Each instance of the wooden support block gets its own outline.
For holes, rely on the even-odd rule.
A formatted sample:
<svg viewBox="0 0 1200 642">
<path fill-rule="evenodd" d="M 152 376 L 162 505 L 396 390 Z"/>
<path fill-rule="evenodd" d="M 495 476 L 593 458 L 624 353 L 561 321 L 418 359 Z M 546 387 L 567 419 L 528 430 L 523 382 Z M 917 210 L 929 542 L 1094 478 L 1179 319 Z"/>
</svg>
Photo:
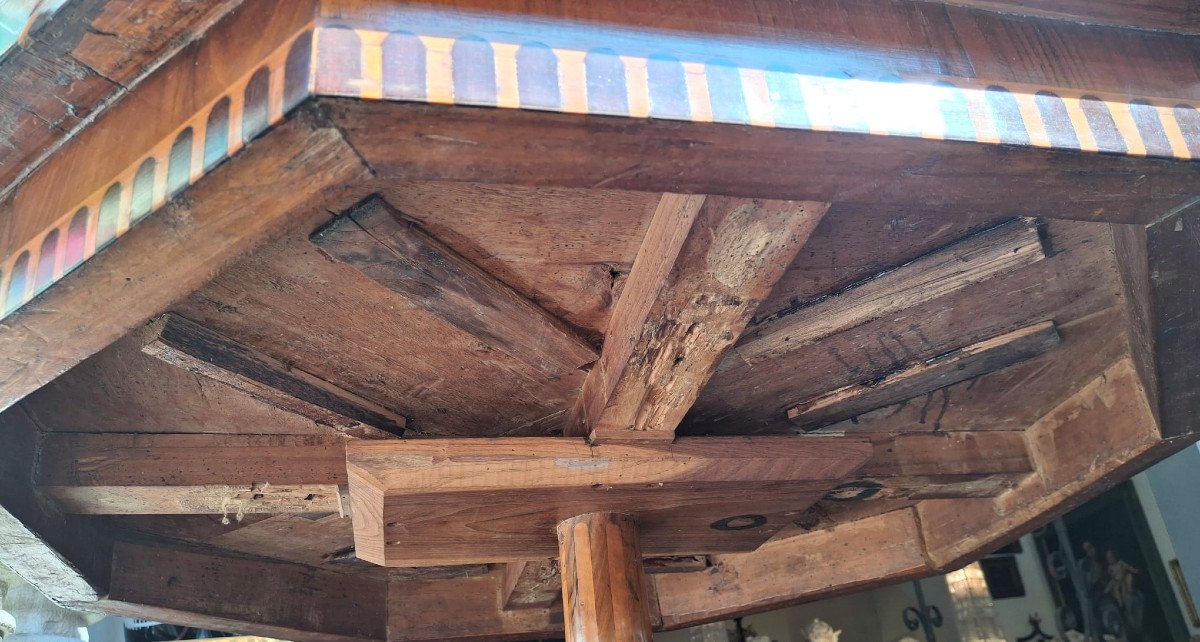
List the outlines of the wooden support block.
<svg viewBox="0 0 1200 642">
<path fill-rule="evenodd" d="M 540 560 L 536 561 L 510 562 L 505 565 L 504 574 L 504 591 L 501 598 L 504 610 L 531 608 L 548 608 L 558 601 L 562 587 L 558 560 Z"/>
<path fill-rule="evenodd" d="M 801 430 L 809 431 L 856 416 L 868 411 L 901 402 L 1014 364 L 1052 349 L 1061 342 L 1053 321 L 1045 321 L 942 354 L 906 367 L 873 381 L 847 386 L 788 409 L 788 419 Z"/>
<path fill-rule="evenodd" d="M 560 557 L 566 638 L 567 642 L 649 642 L 652 638 L 649 598 L 646 575 L 643 570 L 637 521 L 630 515 L 613 513 L 591 513 L 563 520 L 557 527 Z"/>
<path fill-rule="evenodd" d="M 588 445 L 582 440 L 562 438 L 453 439 L 357 442 L 347 443 L 347 467 L 354 518 L 356 551 L 360 558 L 386 566 L 414 566 L 526 560 L 531 556 L 554 555 L 557 547 L 551 534 L 558 521 L 589 512 L 623 512 L 638 516 L 646 555 L 674 555 L 753 549 L 858 468 L 872 451 L 868 442 L 851 438 L 789 437 L 735 438 L 710 437 L 679 440 L 675 443 Z"/>
<path fill-rule="evenodd" d="M 379 198 L 362 204 L 315 235 L 312 242 L 331 256 L 352 266 L 380 284 L 447 323 L 483 341 L 489 348 L 501 351 L 553 378 L 559 378 L 596 360 L 596 352 L 561 322 L 508 286 L 417 228 L 414 224 L 401 221 L 398 214 Z"/>
<path fill-rule="evenodd" d="M 58 501 L 66 512 L 90 514 L 223 514 L 232 517 L 249 513 L 277 513 L 344 512 L 340 487 L 345 484 L 344 447 L 332 439 L 295 436 L 107 434 L 101 435 L 50 433 L 43 436 L 40 461 L 35 478 L 39 491 Z"/>
<path fill-rule="evenodd" d="M 171 364 L 228 385 L 268 404 L 312 419 L 350 436 L 372 438 L 403 436 L 406 420 L 403 416 L 308 373 L 253 350 L 181 316 L 169 312 L 154 322 L 142 351 Z"/>
<path fill-rule="evenodd" d="M 736 341 L 761 300 L 767 297 L 827 210 L 828 204 L 665 194 L 659 203 L 609 323 L 600 359 L 588 376 L 565 434 L 590 437 L 593 441 L 669 440 L 730 346 Z"/>
<path fill-rule="evenodd" d="M 910 262 L 849 286 L 838 292 L 799 304 L 795 309 L 786 310 L 750 329 L 734 349 L 738 355 L 751 364 L 782 355 L 821 339 L 914 306 L 955 292 L 974 284 L 1043 259 L 1045 254 L 1036 226 L 1031 219 L 1018 219 L 975 234 Z"/>
</svg>

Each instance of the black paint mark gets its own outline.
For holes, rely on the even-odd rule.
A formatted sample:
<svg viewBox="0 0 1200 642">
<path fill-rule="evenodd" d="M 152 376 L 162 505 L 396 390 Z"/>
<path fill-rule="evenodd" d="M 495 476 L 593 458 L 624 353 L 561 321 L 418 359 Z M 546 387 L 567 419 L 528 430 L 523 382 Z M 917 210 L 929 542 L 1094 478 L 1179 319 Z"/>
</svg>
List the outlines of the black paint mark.
<svg viewBox="0 0 1200 642">
<path fill-rule="evenodd" d="M 767 523 L 767 518 L 762 515 L 747 514 L 729 517 L 713 522 L 709 527 L 715 530 L 726 531 L 735 531 L 748 530 L 760 527 Z"/>
<path fill-rule="evenodd" d="M 864 501 L 877 495 L 882 490 L 883 484 L 870 480 L 856 480 L 839 485 L 825 495 L 824 499 L 829 501 L 846 502 Z"/>
</svg>

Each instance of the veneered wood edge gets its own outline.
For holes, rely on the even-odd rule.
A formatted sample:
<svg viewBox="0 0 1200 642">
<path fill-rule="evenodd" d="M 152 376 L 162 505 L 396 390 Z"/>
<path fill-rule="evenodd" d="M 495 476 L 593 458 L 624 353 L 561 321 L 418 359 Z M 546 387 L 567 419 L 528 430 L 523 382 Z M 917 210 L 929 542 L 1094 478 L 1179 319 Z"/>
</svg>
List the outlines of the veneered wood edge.
<svg viewBox="0 0 1200 642">
<path fill-rule="evenodd" d="M 133 229 L 124 238 L 0 324 L 0 352 L 7 357 L 0 365 L 0 410 L 7 407 L 159 313 L 212 278 L 226 265 L 292 230 L 315 229 L 335 211 L 348 206 L 370 173 L 338 131 L 329 127 L 311 109 L 302 111 L 258 140 L 188 190 L 186 199 L 177 199 Z"/>
</svg>

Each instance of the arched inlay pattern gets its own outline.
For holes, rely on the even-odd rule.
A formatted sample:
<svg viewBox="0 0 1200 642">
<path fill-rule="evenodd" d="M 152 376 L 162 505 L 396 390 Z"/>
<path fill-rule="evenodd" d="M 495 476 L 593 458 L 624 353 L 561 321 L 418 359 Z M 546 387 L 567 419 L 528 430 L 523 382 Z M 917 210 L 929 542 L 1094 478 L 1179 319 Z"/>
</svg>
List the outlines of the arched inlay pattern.
<svg viewBox="0 0 1200 642">
<path fill-rule="evenodd" d="M 312 35 L 310 31 L 298 36 L 292 44 L 284 64 L 283 111 L 287 111 L 299 104 L 309 93 L 310 72 L 312 55 Z"/>
<path fill-rule="evenodd" d="M 497 93 L 494 54 L 491 44 L 481 38 L 469 36 L 459 39 L 454 43 L 451 53 L 453 68 L 453 88 L 455 101 L 465 104 L 490 106 L 495 105 Z"/>
<path fill-rule="evenodd" d="M 714 120 L 727 123 L 749 123 L 749 118 L 741 78 L 740 70 L 729 61 L 718 60 L 709 62 L 705 67 L 707 76 L 711 107 Z"/>
<path fill-rule="evenodd" d="M 614 50 L 608 49 L 601 49 L 588 52 L 585 57 L 585 64 L 588 110 L 592 113 L 611 115 L 628 115 L 629 107 L 625 78 L 625 66 Z"/>
<path fill-rule="evenodd" d="M 130 221 L 136 222 L 148 214 L 153 209 L 156 165 L 155 159 L 151 157 L 144 160 L 135 175 L 132 185 Z"/>
<path fill-rule="evenodd" d="M 667 56 L 650 56 L 647 61 L 647 75 L 649 83 L 650 116 L 659 118 L 688 119 L 692 112 L 687 91 L 685 71 L 680 60 Z"/>
<path fill-rule="evenodd" d="M 1182 104 L 1174 107 L 1172 111 L 1178 123 L 1186 145 L 1193 159 L 1200 159 L 1200 111 L 1190 105 Z"/>
<path fill-rule="evenodd" d="M 269 70 L 263 66 L 255 72 L 247 83 L 244 92 L 244 102 L 242 126 L 242 138 L 244 142 L 248 142 L 260 133 L 265 130 L 269 123 L 270 112 L 269 107 Z"/>
<path fill-rule="evenodd" d="M 204 147 L 204 169 L 208 171 L 227 156 L 229 145 L 230 111 L 230 101 L 229 97 L 223 97 L 213 106 L 206 121 Z"/>
<path fill-rule="evenodd" d="M 964 140 L 970 140 L 977 137 L 977 132 L 969 110 L 969 104 L 963 91 L 952 83 L 943 81 L 939 81 L 933 84 L 939 88 L 938 108 L 942 118 L 944 136 L 949 139 Z"/>
<path fill-rule="evenodd" d="M 522 45 L 517 52 L 518 93 L 521 107 L 537 109 L 560 109 L 563 103 L 558 80 L 558 61 L 552 50 L 546 45 L 534 42 Z"/>
<path fill-rule="evenodd" d="M 1118 130 L 1112 115 L 1105 102 L 1094 96 L 1085 96 L 1080 99 L 1080 105 L 1092 133 L 1100 150 L 1110 152 L 1125 153 L 1128 149 L 1125 141 Z"/>
<path fill-rule="evenodd" d="M 123 186 L 119 183 L 114 183 L 103 196 L 99 208 L 99 217 L 96 234 L 95 247 L 100 249 L 115 239 L 119 225 L 120 207 Z"/>
<path fill-rule="evenodd" d="M 64 257 L 64 272 L 68 271 L 83 261 L 86 254 L 86 246 L 89 217 L 89 212 L 86 207 L 82 207 L 73 216 L 68 227 Z"/>
<path fill-rule="evenodd" d="M 997 86 L 989 86 L 985 91 L 985 100 L 997 133 L 1002 142 L 1017 144 L 1030 144 L 1029 135 L 1017 101 L 1014 95 L 1005 88 Z"/>
<path fill-rule="evenodd" d="M 1035 102 L 1045 127 L 1051 146 L 1065 148 L 1075 148 L 1080 145 L 1064 101 L 1054 93 L 1046 91 L 1040 91 L 1035 94 Z"/>
<path fill-rule="evenodd" d="M 5 314 L 14 310 L 23 303 L 27 284 L 30 255 L 29 251 L 25 251 L 20 254 L 11 268 L 8 286 L 5 297 L 4 310 Z"/>
<path fill-rule="evenodd" d="M 1135 100 L 1129 103 L 1130 112 L 1132 116 L 1147 153 L 1154 156 L 1170 156 L 1172 152 L 1171 144 L 1166 136 L 1157 108 L 1144 101 Z"/>
<path fill-rule="evenodd" d="M 385 95 L 394 96 L 409 100 L 423 100 L 426 96 L 426 52 L 424 46 L 415 34 L 397 31 L 388 34 L 381 45 L 383 54 L 383 88 Z"/>
<path fill-rule="evenodd" d="M 56 229 L 49 232 L 43 240 L 39 253 L 38 264 L 33 286 L 34 292 L 39 292 L 55 281 L 56 260 L 58 255 L 60 232 Z"/>
<path fill-rule="evenodd" d="M 167 187 L 168 196 L 174 196 L 185 188 L 189 184 L 191 171 L 193 136 L 193 130 L 189 127 L 182 131 L 177 137 L 170 150 L 168 158 Z"/>
</svg>

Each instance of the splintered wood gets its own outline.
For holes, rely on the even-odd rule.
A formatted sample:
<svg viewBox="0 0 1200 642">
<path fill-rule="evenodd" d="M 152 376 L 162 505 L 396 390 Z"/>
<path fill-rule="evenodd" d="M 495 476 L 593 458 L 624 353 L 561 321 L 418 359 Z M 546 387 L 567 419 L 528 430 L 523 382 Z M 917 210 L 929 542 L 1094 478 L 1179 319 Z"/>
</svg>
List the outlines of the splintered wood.
<svg viewBox="0 0 1200 642">
<path fill-rule="evenodd" d="M 587 436 L 596 441 L 669 440 L 730 346 L 736 341 L 761 300 L 765 299 L 829 207 L 823 203 L 753 200 L 669 194 L 663 195 L 612 315 L 600 358 L 589 374 L 566 429 L 567 435 Z"/>
<path fill-rule="evenodd" d="M 850 329 L 930 300 L 945 296 L 1008 271 L 1042 260 L 1045 254 L 1035 223 L 1029 219 L 1017 219 L 977 234 L 864 281 L 800 305 L 798 309 L 771 318 L 749 330 L 734 349 L 739 356 L 751 364 L 777 357 L 839 332 Z"/>
<path fill-rule="evenodd" d="M 729 438 L 711 437 L 641 445 L 587 445 L 583 440 L 562 438 L 458 439 L 348 442 L 347 461 L 357 555 L 385 567 L 527 560 L 531 556 L 553 557 L 557 549 L 553 535 L 555 524 L 564 519 L 594 511 L 613 511 L 637 515 L 646 555 L 684 555 L 698 552 L 752 550 L 864 463 L 872 451 L 870 443 L 852 438 Z"/>
</svg>

